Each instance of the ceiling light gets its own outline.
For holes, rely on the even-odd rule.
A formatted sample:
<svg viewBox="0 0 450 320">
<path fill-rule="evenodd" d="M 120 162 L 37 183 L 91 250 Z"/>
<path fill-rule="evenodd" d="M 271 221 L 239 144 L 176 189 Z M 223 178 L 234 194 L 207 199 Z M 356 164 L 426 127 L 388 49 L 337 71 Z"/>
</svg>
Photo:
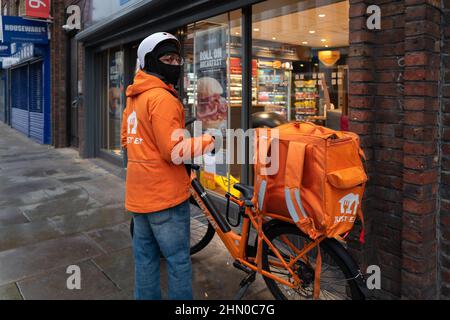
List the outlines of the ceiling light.
<svg viewBox="0 0 450 320">
<path fill-rule="evenodd" d="M 326 45 L 324 46 L 327 48 L 330 46 Z"/>
<path fill-rule="evenodd" d="M 313 34 L 317 31 L 312 30 L 309 31 L 310 34 Z"/>
<path fill-rule="evenodd" d="M 253 29 L 255 32 L 259 32 L 261 30 L 259 28 L 255 28 Z"/>
<path fill-rule="evenodd" d="M 323 18 L 327 16 L 324 14 L 321 14 L 317 15 L 321 18 Z"/>
<path fill-rule="evenodd" d="M 276 40 L 276 37 L 273 37 L 272 40 Z"/>
<path fill-rule="evenodd" d="M 236 32 L 235 35 L 240 35 L 240 33 L 238 32 Z"/>
<path fill-rule="evenodd" d="M 299 65 L 302 67 L 304 67 L 304 64 Z"/>
<path fill-rule="evenodd" d="M 321 42 L 326 42 L 328 40 L 325 39 L 321 39 Z"/>
<path fill-rule="evenodd" d="M 302 44 L 307 45 L 309 43 L 307 41 L 303 41 Z"/>
</svg>

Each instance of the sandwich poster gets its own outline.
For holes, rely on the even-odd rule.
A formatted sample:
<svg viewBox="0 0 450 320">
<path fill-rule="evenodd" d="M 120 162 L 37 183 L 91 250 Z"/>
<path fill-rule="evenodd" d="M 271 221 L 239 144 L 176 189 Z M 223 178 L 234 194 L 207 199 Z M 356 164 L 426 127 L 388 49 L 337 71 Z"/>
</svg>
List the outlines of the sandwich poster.
<svg viewBox="0 0 450 320">
<path fill-rule="evenodd" d="M 197 104 L 196 109 L 197 119 L 203 123 L 203 129 L 218 129 L 224 132 L 227 128 L 228 111 L 227 90 L 227 52 L 226 48 L 227 44 L 226 27 L 218 27 L 212 29 L 196 32 L 194 39 L 195 63 L 195 70 L 197 82 Z"/>
</svg>

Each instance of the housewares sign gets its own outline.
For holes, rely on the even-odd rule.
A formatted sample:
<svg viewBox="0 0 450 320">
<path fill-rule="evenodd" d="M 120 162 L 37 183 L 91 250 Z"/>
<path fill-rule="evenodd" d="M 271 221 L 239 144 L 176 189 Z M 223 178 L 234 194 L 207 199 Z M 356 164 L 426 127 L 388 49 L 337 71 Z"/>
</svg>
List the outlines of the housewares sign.
<svg viewBox="0 0 450 320">
<path fill-rule="evenodd" d="M 25 43 L 46 44 L 49 42 L 48 35 L 48 26 L 46 22 L 35 21 L 13 16 L 2 16 L 3 42 L 6 43 L 12 43 L 16 42 L 20 43 L 27 42 Z"/>
</svg>

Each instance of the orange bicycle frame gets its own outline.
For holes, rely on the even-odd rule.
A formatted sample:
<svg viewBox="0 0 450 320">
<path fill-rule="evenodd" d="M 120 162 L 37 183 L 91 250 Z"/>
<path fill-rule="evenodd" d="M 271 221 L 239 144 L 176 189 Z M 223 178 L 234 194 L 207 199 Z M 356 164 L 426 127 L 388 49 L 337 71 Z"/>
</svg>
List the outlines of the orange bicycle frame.
<svg viewBox="0 0 450 320">
<path fill-rule="evenodd" d="M 290 257 L 289 261 L 285 260 L 279 251 L 264 234 L 263 225 L 269 219 L 275 219 L 294 224 L 293 221 L 285 217 L 274 214 L 261 215 L 252 207 L 247 206 L 244 201 L 235 198 L 231 194 L 229 199 L 241 208 L 246 207 L 242 226 L 242 230 L 240 235 L 230 229 L 228 222 L 224 222 L 217 210 L 212 206 L 205 205 L 208 201 L 208 197 L 206 192 L 198 181 L 196 174 L 192 171 L 191 180 L 192 184 L 191 193 L 194 198 L 226 247 L 232 257 L 238 262 L 251 270 L 280 283 L 294 289 L 301 285 L 301 280 L 293 268 L 296 262 L 302 259 L 321 242 L 325 239 L 322 238 L 305 246 L 302 250 L 297 249 L 285 236 L 282 241 L 294 251 L 298 255 L 295 257 Z M 271 249 L 279 261 L 268 261 L 271 265 L 284 268 L 288 271 L 295 283 L 289 282 L 269 272 L 262 269 L 262 251 L 264 243 Z M 255 228 L 258 236 L 256 258 L 251 257 L 247 257 L 247 249 L 251 225 Z"/>
</svg>

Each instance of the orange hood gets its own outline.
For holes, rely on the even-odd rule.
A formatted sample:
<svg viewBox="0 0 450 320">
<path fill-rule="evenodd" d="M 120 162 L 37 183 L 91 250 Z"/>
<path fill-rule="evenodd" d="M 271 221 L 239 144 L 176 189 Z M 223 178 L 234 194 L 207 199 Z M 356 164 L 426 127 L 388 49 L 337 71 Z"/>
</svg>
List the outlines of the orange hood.
<svg viewBox="0 0 450 320">
<path fill-rule="evenodd" d="M 150 75 L 141 70 L 139 70 L 134 79 L 133 84 L 128 87 L 126 93 L 127 97 L 133 97 L 141 94 L 151 89 L 158 88 L 162 88 L 168 90 L 177 95 L 177 93 L 174 88 L 170 85 L 168 85 L 156 76 Z"/>
</svg>

